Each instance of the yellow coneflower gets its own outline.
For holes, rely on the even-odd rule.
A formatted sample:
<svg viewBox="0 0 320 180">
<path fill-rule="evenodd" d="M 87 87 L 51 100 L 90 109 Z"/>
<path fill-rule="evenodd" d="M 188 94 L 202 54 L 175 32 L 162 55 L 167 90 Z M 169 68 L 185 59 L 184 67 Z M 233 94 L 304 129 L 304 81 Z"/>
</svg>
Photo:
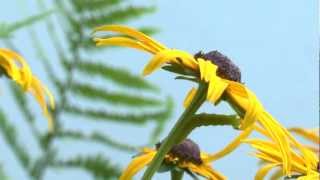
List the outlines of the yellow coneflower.
<svg viewBox="0 0 320 180">
<path fill-rule="evenodd" d="M 208 161 L 208 156 L 205 152 L 200 152 L 199 146 L 189 139 L 187 139 L 179 144 L 173 146 L 170 152 L 166 155 L 162 165 L 168 166 L 174 168 L 178 168 L 182 171 L 189 173 L 194 173 L 211 180 L 222 180 L 227 178 L 212 168 L 210 165 L 210 161 Z M 160 145 L 159 143 L 156 149 L 144 148 L 140 154 L 134 158 L 121 175 L 120 180 L 130 180 L 136 173 L 149 164 L 155 155 Z"/>
<path fill-rule="evenodd" d="M 46 102 L 46 95 L 48 96 L 50 105 L 53 110 L 54 108 L 54 98 L 53 96 L 46 86 L 44 86 L 38 78 L 33 75 L 28 65 L 22 56 L 8 49 L 0 48 L 0 67 L 4 72 L 6 76 L 14 81 L 26 91 L 30 92 L 36 99 L 40 105 L 42 109 L 44 114 L 48 120 L 49 125 L 49 129 L 52 130 L 53 126 L 52 118 L 48 110 Z"/>
<path fill-rule="evenodd" d="M 279 146 L 283 163 L 284 174 L 290 175 L 291 170 L 291 160 L 290 145 L 288 141 L 289 136 L 287 130 L 280 125 L 263 107 L 253 92 L 250 91 L 245 85 L 240 82 L 241 76 L 239 69 L 226 57 L 216 51 L 204 54 L 200 52 L 196 55 L 192 55 L 184 51 L 175 49 L 170 49 L 146 35 L 136 30 L 129 27 L 118 25 L 107 25 L 96 28 L 94 32 L 103 32 L 103 31 L 120 33 L 124 36 L 105 38 L 93 38 L 97 46 L 110 45 L 123 46 L 138 49 L 150 53 L 154 55 L 145 67 L 143 71 L 143 75 L 147 75 L 164 65 L 171 66 L 171 71 L 185 75 L 194 77 L 197 81 L 201 81 L 208 84 L 207 95 L 207 100 L 216 105 L 221 100 L 226 100 L 243 115 L 239 129 L 243 130 L 237 138 L 219 152 L 210 156 L 209 159 L 214 160 L 218 159 L 233 151 L 236 147 L 240 145 L 242 140 L 249 136 L 256 121 L 265 129 Z M 196 90 L 192 89 L 184 101 L 184 105 L 188 106 L 195 94 Z M 307 153 L 303 155 L 308 159 Z"/>
<path fill-rule="evenodd" d="M 243 140 L 257 150 L 257 151 L 254 155 L 262 161 L 263 165 L 256 174 L 255 179 L 258 180 L 264 179 L 264 178 L 272 169 L 276 169 L 275 173 L 271 177 L 271 179 L 277 179 L 283 176 L 287 176 L 287 174 L 284 174 L 282 168 L 284 163 L 282 158 L 279 146 L 274 142 L 274 140 L 267 131 L 258 126 L 255 126 L 255 129 L 262 134 L 266 136 L 270 140 L 254 139 Z M 320 178 L 319 171 L 319 154 L 317 155 L 318 152 L 313 152 L 311 148 L 308 146 L 301 145 L 300 143 L 295 140 L 291 139 L 297 143 L 293 146 L 299 145 L 299 150 L 303 150 L 305 154 L 308 154 L 309 159 L 307 159 L 300 154 L 295 148 L 289 149 L 292 157 L 292 166 L 290 174 L 298 179 L 303 180 L 317 180 Z M 301 128 L 291 128 L 290 130 L 306 137 L 313 140 L 317 140 L 317 146 L 319 146 L 319 136 L 312 132 Z"/>
</svg>

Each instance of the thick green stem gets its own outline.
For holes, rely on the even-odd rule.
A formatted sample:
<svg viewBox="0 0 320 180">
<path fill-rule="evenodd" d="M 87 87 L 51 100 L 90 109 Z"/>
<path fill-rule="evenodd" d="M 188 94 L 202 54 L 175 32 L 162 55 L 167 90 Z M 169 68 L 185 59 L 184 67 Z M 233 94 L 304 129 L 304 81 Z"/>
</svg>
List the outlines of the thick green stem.
<svg viewBox="0 0 320 180">
<path fill-rule="evenodd" d="M 151 180 L 151 179 L 154 174 L 159 168 L 163 160 L 165 155 L 169 152 L 173 145 L 178 144 L 178 140 L 180 140 L 180 136 L 184 134 L 183 131 L 188 124 L 191 119 L 192 121 L 192 117 L 203 103 L 205 101 L 206 95 L 207 85 L 202 83 L 200 83 L 196 94 L 193 99 L 191 103 L 185 110 L 170 132 L 168 136 L 164 140 L 157 153 L 148 167 L 144 174 L 142 179 L 145 180 Z"/>
<path fill-rule="evenodd" d="M 175 170 L 171 170 L 171 180 L 182 180 L 184 172 L 182 170 L 180 171 Z"/>
</svg>

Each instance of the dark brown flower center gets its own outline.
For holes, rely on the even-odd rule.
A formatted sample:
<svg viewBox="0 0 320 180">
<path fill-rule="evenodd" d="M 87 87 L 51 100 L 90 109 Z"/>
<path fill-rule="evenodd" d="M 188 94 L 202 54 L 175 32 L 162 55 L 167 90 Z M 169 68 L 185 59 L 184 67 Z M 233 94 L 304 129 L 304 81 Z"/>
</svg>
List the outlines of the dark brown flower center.
<svg viewBox="0 0 320 180">
<path fill-rule="evenodd" d="M 184 139 L 180 144 L 174 145 L 168 154 L 169 154 L 175 157 L 179 158 L 180 161 L 191 162 L 197 164 L 201 164 L 202 162 L 200 155 L 200 149 L 198 145 L 191 140 L 189 139 Z M 158 150 L 161 145 L 161 143 L 157 143 L 159 144 L 156 144 L 156 147 Z"/>
<path fill-rule="evenodd" d="M 240 70 L 228 57 L 217 51 L 211 51 L 208 53 L 204 53 L 201 51 L 194 55 L 195 59 L 200 58 L 211 61 L 214 64 L 218 66 L 217 75 L 222 78 L 234 81 L 241 82 L 241 72 Z"/>
</svg>

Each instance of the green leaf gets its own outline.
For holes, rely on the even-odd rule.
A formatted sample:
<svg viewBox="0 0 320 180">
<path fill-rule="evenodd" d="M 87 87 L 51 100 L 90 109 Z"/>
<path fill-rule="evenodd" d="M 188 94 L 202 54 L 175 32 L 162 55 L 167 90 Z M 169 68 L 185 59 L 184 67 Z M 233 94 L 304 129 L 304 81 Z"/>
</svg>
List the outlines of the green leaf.
<svg viewBox="0 0 320 180">
<path fill-rule="evenodd" d="M 2 109 L 0 109 L 0 129 L 6 141 L 10 146 L 13 151 L 23 166 L 23 167 L 27 169 L 30 163 L 30 157 L 25 150 L 25 148 L 18 140 L 17 133 L 15 128 L 7 119 Z"/>
<path fill-rule="evenodd" d="M 3 180 L 9 180 L 8 176 L 6 174 L 3 169 L 3 165 L 1 163 L 0 166 L 0 179 Z"/>
<path fill-rule="evenodd" d="M 234 128 L 237 129 L 239 126 L 240 120 L 237 115 L 230 115 L 216 114 L 212 114 L 202 113 L 193 116 L 192 119 L 194 119 L 190 125 L 194 126 L 192 127 L 209 126 L 215 126 L 230 125 Z"/>
<path fill-rule="evenodd" d="M 138 95 L 131 95 L 126 93 L 114 92 L 108 92 L 107 90 L 98 88 L 92 85 L 77 83 L 73 83 L 71 86 L 71 91 L 75 94 L 82 97 L 86 98 L 90 100 L 100 101 L 106 103 L 116 105 L 122 105 L 134 107 L 148 107 L 157 106 L 161 105 L 161 101 L 157 100 L 153 98 L 145 97 Z"/>
<path fill-rule="evenodd" d="M 37 22 L 46 18 L 54 12 L 55 12 L 54 10 L 50 10 L 38 14 L 36 15 L 30 16 L 22 20 L 18 21 L 14 23 L 0 23 L 0 38 L 9 38 L 12 34 L 14 32 L 27 26 L 29 26 Z"/>
<path fill-rule="evenodd" d="M 184 139 L 195 129 L 199 127 L 206 126 L 231 126 L 235 129 L 238 129 L 240 122 L 239 116 L 235 115 L 213 114 L 202 113 L 200 113 L 202 114 L 197 114 L 192 116 L 191 121 L 190 121 L 179 135 L 179 139 L 178 142 Z"/>
<path fill-rule="evenodd" d="M 106 24 L 121 23 L 126 22 L 130 20 L 135 19 L 146 14 L 147 13 L 151 13 L 155 11 L 155 7 L 148 7 L 140 6 L 142 7 L 134 6 L 129 6 L 121 8 L 120 8 L 113 10 L 108 11 L 101 14 L 93 15 L 89 17 L 81 19 L 80 20 L 79 24 L 81 24 L 89 28 L 92 28 L 101 25 Z"/>
<path fill-rule="evenodd" d="M 52 162 L 51 166 L 58 168 L 80 168 L 89 172 L 94 176 L 97 178 L 110 179 L 114 179 L 115 177 L 119 177 L 121 173 L 120 168 L 112 163 L 111 162 L 110 160 L 99 154 L 99 155 L 92 156 L 86 157 L 79 156 L 75 158 L 68 160 L 64 160 L 53 162 Z"/>
<path fill-rule="evenodd" d="M 74 68 L 81 72 L 86 74 L 90 76 L 98 76 L 104 79 L 112 81 L 118 85 L 123 87 L 137 89 L 141 90 L 158 91 L 158 88 L 148 82 L 141 77 L 136 75 L 131 74 L 128 70 L 112 67 L 108 65 L 100 63 L 82 62 L 80 63 L 76 63 Z"/>
<path fill-rule="evenodd" d="M 154 121 L 161 119 L 165 115 L 163 114 L 167 114 L 167 110 L 162 110 L 154 112 L 147 112 L 129 113 L 125 113 L 109 112 L 104 109 L 98 110 L 100 109 L 94 109 L 82 108 L 74 106 L 68 105 L 70 106 L 67 106 L 63 109 L 64 111 L 73 115 L 90 118 L 88 119 L 92 120 L 111 121 L 113 121 L 119 123 L 120 123 L 143 124 L 150 120 L 156 120 Z"/>
<path fill-rule="evenodd" d="M 144 27 L 138 28 L 139 31 L 145 33 L 143 34 L 151 35 L 155 34 L 159 32 L 159 29 L 154 27 L 146 26 Z"/>
<path fill-rule="evenodd" d="M 72 0 L 71 2 L 76 11 L 80 13 L 83 12 L 89 11 L 90 12 L 101 10 L 105 10 L 107 8 L 114 7 L 112 6 L 117 5 L 124 1 L 121 0 Z"/>
<path fill-rule="evenodd" d="M 18 106 L 22 112 L 29 123 L 33 123 L 34 121 L 34 117 L 31 111 L 29 110 L 27 100 L 25 95 L 21 88 L 16 85 L 17 84 L 13 83 L 10 84 L 11 91 L 15 100 L 16 101 Z"/>
<path fill-rule="evenodd" d="M 67 130 L 69 131 L 60 131 L 56 133 L 56 137 L 73 139 L 76 140 L 86 140 L 84 141 L 99 143 L 105 145 L 109 147 L 115 148 L 123 151 L 132 152 L 137 152 L 137 150 L 138 148 L 124 143 L 118 142 L 115 140 L 107 136 L 107 135 L 96 132 L 93 133 L 89 135 L 85 135 L 84 133 L 75 131 Z"/>
<path fill-rule="evenodd" d="M 179 74 L 189 76 L 195 77 L 195 76 L 197 77 L 198 75 L 193 71 L 186 68 L 182 68 L 184 67 L 177 64 L 168 64 L 170 65 L 166 65 L 161 68 L 163 69 L 170 72 Z"/>
</svg>

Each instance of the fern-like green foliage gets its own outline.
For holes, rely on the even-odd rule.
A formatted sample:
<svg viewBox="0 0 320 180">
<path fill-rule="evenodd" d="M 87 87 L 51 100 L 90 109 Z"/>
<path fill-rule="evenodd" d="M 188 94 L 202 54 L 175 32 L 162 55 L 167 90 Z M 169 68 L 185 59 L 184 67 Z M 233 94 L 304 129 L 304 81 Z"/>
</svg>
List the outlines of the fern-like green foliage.
<svg viewBox="0 0 320 180">
<path fill-rule="evenodd" d="M 72 159 L 66 160 L 61 160 L 53 162 L 49 165 L 59 168 L 78 168 L 83 169 L 91 173 L 95 178 L 96 179 L 106 180 L 117 179 L 121 173 L 121 172 L 117 166 L 113 165 L 113 163 L 108 159 L 101 154 L 99 154 L 94 156 L 82 157 L 80 156 Z"/>
<path fill-rule="evenodd" d="M 17 157 L 20 161 L 22 163 L 23 167 L 28 168 L 30 164 L 30 157 L 28 153 L 25 150 L 23 146 L 17 137 L 17 132 L 15 128 L 6 117 L 6 116 L 2 109 L 0 109 L 0 128 L 3 135 L 9 145 L 14 152 L 17 156 Z"/>
<path fill-rule="evenodd" d="M 0 164 L 0 179 L 3 180 L 9 180 L 9 179 L 4 171 L 2 164 Z"/>
<path fill-rule="evenodd" d="M 154 91 L 158 90 L 158 88 L 147 81 L 146 81 L 139 76 L 131 74 L 130 72 L 124 69 L 115 68 L 105 63 L 104 64 L 100 63 L 93 63 L 89 61 L 82 61 L 84 62 L 75 63 L 73 67 L 77 70 L 89 76 L 97 76 L 103 78 L 103 79 L 111 81 L 118 84 L 120 86 L 127 88 L 131 88 L 141 90 L 150 91 Z"/>
<path fill-rule="evenodd" d="M 58 156 L 59 152 L 68 151 L 68 148 L 57 148 L 54 143 L 66 139 L 73 142 L 94 143 L 128 153 L 136 153 L 141 146 L 153 144 L 157 141 L 167 121 L 172 113 L 173 105 L 171 98 L 161 95 L 160 88 L 125 69 L 113 67 L 105 61 L 112 62 L 112 59 L 95 59 L 93 49 L 109 49 L 107 48 L 95 48 L 91 38 L 90 33 L 94 27 L 110 23 L 125 23 L 144 16 L 155 11 L 155 7 L 143 6 L 135 6 L 121 0 L 77 0 L 65 1 L 61 0 L 53 1 L 53 7 L 47 7 L 47 1 L 37 0 L 37 4 L 42 13 L 11 24 L 1 24 L 0 29 L 0 38 L 5 38 L 8 48 L 18 50 L 22 47 L 18 44 L 14 44 L 10 41 L 14 32 L 19 29 L 29 32 L 35 53 L 42 63 L 48 78 L 51 82 L 51 86 L 55 89 L 54 94 L 56 98 L 56 110 L 52 113 L 55 121 L 55 131 L 51 133 L 40 131 L 35 122 L 36 116 L 24 92 L 11 82 L 10 88 L 17 105 L 40 147 L 41 156 L 31 160 L 30 154 L 23 147 L 14 126 L 0 109 L 0 130 L 30 179 L 41 180 L 49 167 L 67 170 L 71 168 L 79 168 L 91 174 L 94 179 L 117 179 L 122 172 L 118 161 L 108 154 L 99 154 L 77 155 L 64 159 Z M 64 126 L 62 120 L 75 122 L 78 117 L 82 119 L 81 123 L 105 123 L 107 128 L 108 123 L 115 123 L 130 126 L 144 126 L 151 123 L 155 124 L 154 129 L 150 129 L 150 138 L 145 142 L 139 142 L 133 145 L 122 142 L 120 138 L 114 138 L 113 134 L 104 132 L 79 130 Z M 51 53 L 44 49 L 37 32 L 30 28 L 24 28 L 42 19 L 50 39 L 47 43 L 51 43 L 54 48 Z M 140 26 L 140 30 L 148 34 L 157 33 L 157 28 L 150 26 Z M 59 19 L 58 23 L 52 22 L 53 17 Z M 91 81 L 86 81 L 82 79 L 96 79 Z M 104 84 L 111 84 L 105 88 Z M 115 47 L 108 50 L 117 50 Z M 54 11 L 45 9 L 57 9 Z M 50 56 L 54 52 L 56 56 Z M 56 75 L 59 69 L 59 76 Z"/>
<path fill-rule="evenodd" d="M 30 16 L 26 18 L 16 22 L 8 23 L 0 22 L 0 38 L 8 38 L 16 31 L 20 29 L 22 29 L 35 23 L 39 21 L 44 19 L 50 15 L 55 11 L 53 10 L 49 10 L 44 12 L 43 12 L 36 15 Z"/>
</svg>

